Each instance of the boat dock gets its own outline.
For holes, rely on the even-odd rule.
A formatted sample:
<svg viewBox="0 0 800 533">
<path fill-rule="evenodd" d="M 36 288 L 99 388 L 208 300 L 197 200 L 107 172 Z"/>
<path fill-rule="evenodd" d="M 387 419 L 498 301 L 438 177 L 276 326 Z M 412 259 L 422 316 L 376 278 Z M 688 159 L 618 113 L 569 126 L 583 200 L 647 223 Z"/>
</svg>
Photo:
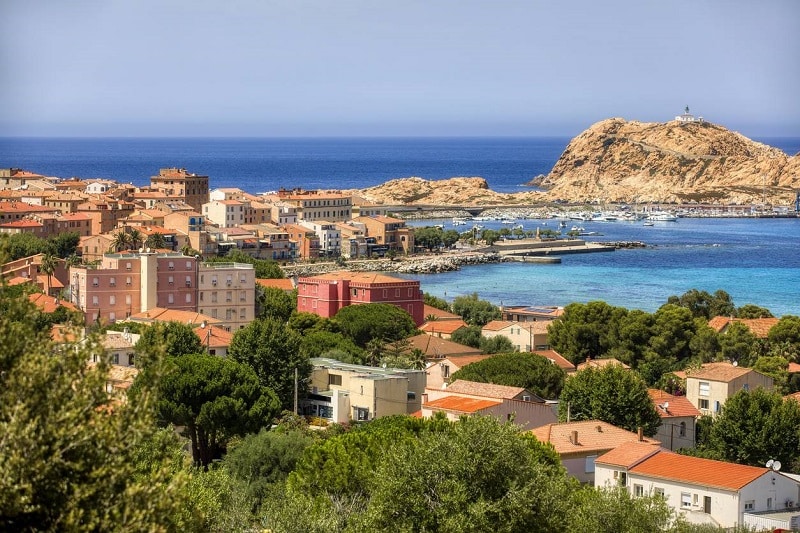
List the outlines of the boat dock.
<svg viewBox="0 0 800 533">
<path fill-rule="evenodd" d="M 614 252 L 617 246 L 598 243 L 591 243 L 578 239 L 537 239 L 519 239 L 499 241 L 483 250 L 496 252 L 502 256 L 522 261 L 539 262 L 549 262 L 551 261 L 534 261 L 534 258 L 548 258 L 552 256 L 580 253 L 609 252 Z M 552 262 L 560 262 L 560 258 L 556 257 L 557 261 Z"/>
</svg>

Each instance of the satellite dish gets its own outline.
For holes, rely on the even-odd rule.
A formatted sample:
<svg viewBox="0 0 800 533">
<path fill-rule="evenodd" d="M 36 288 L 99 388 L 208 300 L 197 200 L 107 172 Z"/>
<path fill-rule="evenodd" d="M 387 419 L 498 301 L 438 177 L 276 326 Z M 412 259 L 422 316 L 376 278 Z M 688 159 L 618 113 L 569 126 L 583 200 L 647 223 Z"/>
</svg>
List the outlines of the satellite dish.
<svg viewBox="0 0 800 533">
<path fill-rule="evenodd" d="M 735 367 L 739 366 L 738 365 L 738 361 L 735 361 L 731 364 Z"/>
<path fill-rule="evenodd" d="M 779 471 L 782 465 L 781 465 L 780 461 L 776 460 L 773 463 L 772 469 L 775 471 Z"/>
<path fill-rule="evenodd" d="M 767 461 L 765 466 L 767 467 L 765 468 L 772 468 L 775 460 L 771 459 Z"/>
<path fill-rule="evenodd" d="M 141 253 L 145 250 L 144 249 L 140 247 L 138 250 L 140 254 Z"/>
<path fill-rule="evenodd" d="M 663 406 L 664 410 L 667 410 L 669 407 L 669 402 L 664 402 Z"/>
<path fill-rule="evenodd" d="M 150 247 L 149 246 L 146 250 L 147 253 L 150 253 L 151 251 Z"/>
</svg>

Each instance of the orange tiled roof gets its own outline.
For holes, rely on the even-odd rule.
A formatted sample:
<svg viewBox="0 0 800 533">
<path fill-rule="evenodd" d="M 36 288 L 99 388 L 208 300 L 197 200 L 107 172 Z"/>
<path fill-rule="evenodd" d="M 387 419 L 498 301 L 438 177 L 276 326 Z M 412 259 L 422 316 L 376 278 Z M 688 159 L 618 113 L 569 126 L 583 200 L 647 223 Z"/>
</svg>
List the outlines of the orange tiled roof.
<svg viewBox="0 0 800 533">
<path fill-rule="evenodd" d="M 795 373 L 800 373 L 800 364 L 792 362 L 790 362 L 787 368 L 787 372 L 790 374 Z"/>
<path fill-rule="evenodd" d="M 451 320 L 462 320 L 462 317 L 456 314 L 436 308 L 427 304 L 424 304 L 423 309 L 423 316 L 427 317 L 430 316 L 435 316 L 438 321 Z"/>
<path fill-rule="evenodd" d="M 702 414 L 684 396 L 675 396 L 663 391 L 656 389 L 648 389 L 648 393 L 656 408 L 661 418 L 684 417 L 692 416 L 696 417 Z"/>
<path fill-rule="evenodd" d="M 698 369 L 686 369 L 686 378 L 704 379 L 712 381 L 729 382 L 753 371 L 752 369 L 738 366 L 725 362 L 716 362 L 712 363 L 705 363 Z"/>
<path fill-rule="evenodd" d="M 439 333 L 450 334 L 463 327 L 467 327 L 467 323 L 460 319 L 458 320 L 440 320 L 425 322 L 419 329 L 429 334 Z"/>
<path fill-rule="evenodd" d="M 355 283 L 366 284 L 389 283 L 407 283 L 411 281 L 376 272 L 360 272 L 338 271 L 312 276 L 304 277 L 300 278 L 301 281 L 310 280 L 349 280 L 351 284 Z"/>
<path fill-rule="evenodd" d="M 447 391 L 464 394 L 500 399 L 511 399 L 526 391 L 523 387 L 515 387 L 485 383 L 463 380 L 457 380 L 446 387 Z"/>
<path fill-rule="evenodd" d="M 486 324 L 482 328 L 483 330 L 494 331 L 500 331 L 513 325 L 515 323 L 511 321 L 496 320 L 492 320 Z"/>
<path fill-rule="evenodd" d="M 218 348 L 226 348 L 230 346 L 233 335 L 234 334 L 218 326 L 212 326 L 204 328 L 200 326 L 194 328 L 195 334 L 199 337 L 203 346 Z"/>
<path fill-rule="evenodd" d="M 290 291 L 295 288 L 292 279 L 270 279 L 256 278 L 256 283 L 264 287 L 269 288 L 275 288 L 280 289 L 286 291 Z"/>
<path fill-rule="evenodd" d="M 800 391 L 784 396 L 785 399 L 793 399 L 799 402 L 800 402 Z"/>
<path fill-rule="evenodd" d="M 459 369 L 463 368 L 468 365 L 477 362 L 482 361 L 493 356 L 492 354 L 478 354 L 474 355 L 456 355 L 447 357 L 446 360 L 450 362 Z"/>
<path fill-rule="evenodd" d="M 554 362 L 558 366 L 567 372 L 576 371 L 576 366 L 566 359 L 554 350 L 538 350 L 533 352 L 534 353 L 542 356 Z"/>
<path fill-rule="evenodd" d="M 622 467 L 629 469 L 643 460 L 658 452 L 661 448 L 648 443 L 638 442 L 626 442 L 598 457 L 596 461 L 609 465 Z"/>
<path fill-rule="evenodd" d="M 550 424 L 531 430 L 531 433 L 543 442 L 549 442 L 561 456 L 584 455 L 607 451 L 627 442 L 639 442 L 637 434 L 598 420 L 587 420 L 574 422 Z M 657 447 L 660 443 L 656 440 L 643 436 L 643 442 Z M 577 443 L 570 442 L 574 431 L 577 431 Z"/>
<path fill-rule="evenodd" d="M 134 314 L 130 317 L 131 321 L 143 322 L 165 322 L 174 321 L 186 324 L 200 324 L 205 321 L 210 324 L 219 324 L 223 322 L 218 319 L 192 311 L 187 311 L 155 307 L 147 311 Z"/>
<path fill-rule="evenodd" d="M 443 410 L 456 411 L 460 413 L 474 413 L 490 407 L 502 404 L 502 401 L 479 399 L 450 395 L 434 400 L 423 405 L 423 407 L 431 409 L 439 409 Z"/>
<path fill-rule="evenodd" d="M 41 293 L 37 293 L 29 295 L 29 301 L 36 305 L 41 310 L 46 313 L 54 313 L 58 307 L 62 306 L 70 310 L 77 311 L 77 307 L 72 303 Z"/>
<path fill-rule="evenodd" d="M 750 466 L 678 454 L 664 450 L 660 451 L 629 469 L 629 472 L 667 480 L 728 490 L 738 490 L 750 483 L 770 470 L 766 468 Z"/>
<path fill-rule="evenodd" d="M 725 329 L 731 322 L 738 322 L 746 326 L 757 338 L 766 338 L 770 330 L 780 320 L 777 318 L 761 318 L 751 319 L 735 318 L 718 316 L 711 319 L 707 325 L 719 333 Z"/>
<path fill-rule="evenodd" d="M 406 339 L 410 342 L 409 350 L 419 349 L 424 353 L 426 357 L 439 359 L 445 357 L 449 357 L 459 355 L 478 355 L 484 353 L 479 349 L 464 345 L 445 339 L 423 333 Z"/>
</svg>

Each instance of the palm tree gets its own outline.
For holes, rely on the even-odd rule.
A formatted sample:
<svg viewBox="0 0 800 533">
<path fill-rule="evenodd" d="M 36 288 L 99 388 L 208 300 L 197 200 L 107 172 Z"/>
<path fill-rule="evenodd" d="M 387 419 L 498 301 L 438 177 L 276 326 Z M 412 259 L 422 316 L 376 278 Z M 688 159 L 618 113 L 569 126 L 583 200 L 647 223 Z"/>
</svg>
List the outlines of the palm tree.
<svg viewBox="0 0 800 533">
<path fill-rule="evenodd" d="M 121 229 L 115 233 L 112 243 L 113 248 L 118 252 L 123 250 L 128 249 L 131 242 L 130 235 L 126 232 Z"/>
<path fill-rule="evenodd" d="M 46 292 L 49 296 L 52 285 L 52 276 L 55 270 L 58 265 L 58 259 L 54 256 L 47 252 L 42 258 L 40 267 L 41 271 L 47 275 L 47 288 Z"/>
<path fill-rule="evenodd" d="M 144 240 L 143 235 L 139 230 L 134 228 L 130 230 L 129 235 L 131 243 L 132 248 L 137 249 L 142 245 Z"/>
<path fill-rule="evenodd" d="M 146 239 L 145 244 L 148 247 L 152 249 L 160 249 L 166 247 L 166 242 L 163 234 L 159 233 L 153 233 Z"/>
</svg>

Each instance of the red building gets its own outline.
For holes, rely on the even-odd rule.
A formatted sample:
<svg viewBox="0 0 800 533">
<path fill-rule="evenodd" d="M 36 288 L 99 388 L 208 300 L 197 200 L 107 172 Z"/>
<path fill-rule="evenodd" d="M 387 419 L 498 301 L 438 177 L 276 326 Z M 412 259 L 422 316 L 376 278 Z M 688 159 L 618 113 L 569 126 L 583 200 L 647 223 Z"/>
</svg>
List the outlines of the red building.
<svg viewBox="0 0 800 533">
<path fill-rule="evenodd" d="M 297 312 L 308 312 L 324 317 L 332 317 L 342 308 L 349 305 L 372 303 L 386 303 L 394 305 L 408 312 L 418 327 L 424 322 L 423 297 L 419 281 L 406 280 L 372 272 L 334 272 L 316 276 L 299 278 L 297 282 L 298 296 Z"/>
</svg>

